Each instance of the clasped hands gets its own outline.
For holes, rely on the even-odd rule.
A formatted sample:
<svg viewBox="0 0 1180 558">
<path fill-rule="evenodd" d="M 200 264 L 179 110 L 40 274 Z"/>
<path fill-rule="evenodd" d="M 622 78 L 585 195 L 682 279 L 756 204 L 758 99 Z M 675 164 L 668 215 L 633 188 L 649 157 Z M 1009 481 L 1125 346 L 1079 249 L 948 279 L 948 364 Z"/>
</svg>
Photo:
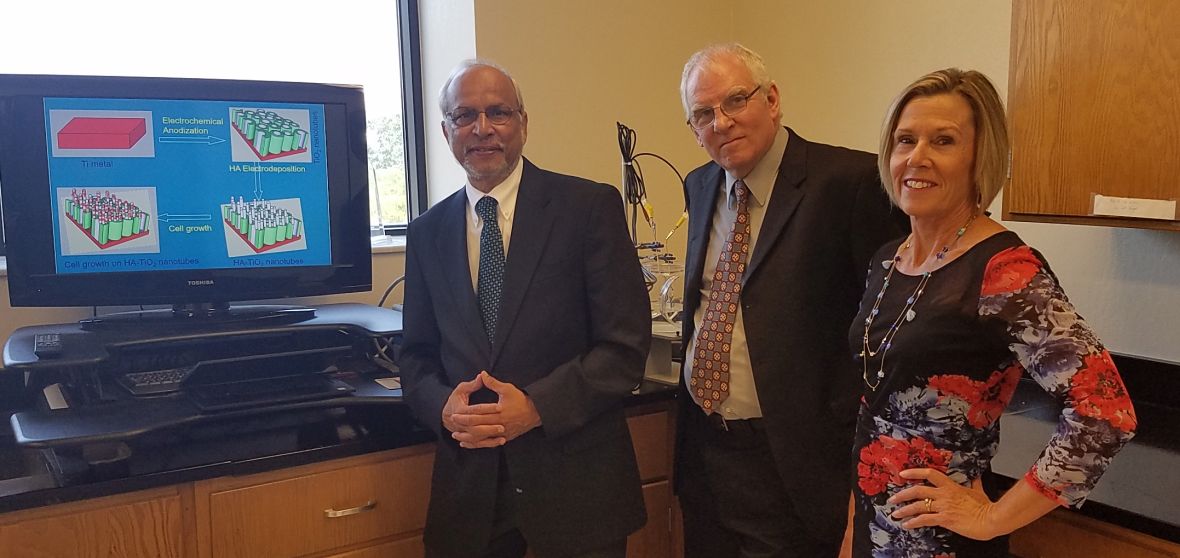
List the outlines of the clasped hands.
<svg viewBox="0 0 1180 558">
<path fill-rule="evenodd" d="M 541 425 L 541 419 L 531 399 L 513 384 L 499 381 L 485 371 L 481 371 L 474 379 L 457 385 L 448 398 L 442 412 L 442 423 L 461 447 L 470 449 L 496 447 L 506 443 Z M 496 403 L 470 404 L 470 395 L 485 387 L 496 393 L 499 399 Z"/>
</svg>

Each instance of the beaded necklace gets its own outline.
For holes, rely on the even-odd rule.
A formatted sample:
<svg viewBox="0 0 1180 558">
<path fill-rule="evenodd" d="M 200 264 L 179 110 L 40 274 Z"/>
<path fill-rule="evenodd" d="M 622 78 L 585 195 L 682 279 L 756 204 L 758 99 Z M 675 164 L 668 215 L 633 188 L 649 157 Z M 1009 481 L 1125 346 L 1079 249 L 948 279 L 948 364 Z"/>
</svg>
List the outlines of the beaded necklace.
<svg viewBox="0 0 1180 558">
<path fill-rule="evenodd" d="M 912 233 L 906 242 L 892 260 L 881 261 L 882 265 L 888 270 L 873 306 L 865 320 L 862 348 L 859 356 L 862 361 L 862 377 L 865 383 L 874 392 L 886 376 L 884 371 L 886 354 L 902 324 L 913 320 L 917 316 L 914 307 L 923 293 L 932 275 L 932 271 L 923 272 L 917 286 L 875 349 L 871 349 L 869 343 L 869 331 L 876 317 L 879 313 L 879 308 L 894 272 L 901 260 L 901 254 L 908 250 L 912 243 Z M 934 258 L 941 262 L 968 229 L 977 216 L 973 213 L 966 223 L 956 231 L 955 237 L 940 249 Z M 875 375 L 875 381 L 870 380 L 868 370 L 868 359 L 881 354 L 880 365 Z"/>
</svg>

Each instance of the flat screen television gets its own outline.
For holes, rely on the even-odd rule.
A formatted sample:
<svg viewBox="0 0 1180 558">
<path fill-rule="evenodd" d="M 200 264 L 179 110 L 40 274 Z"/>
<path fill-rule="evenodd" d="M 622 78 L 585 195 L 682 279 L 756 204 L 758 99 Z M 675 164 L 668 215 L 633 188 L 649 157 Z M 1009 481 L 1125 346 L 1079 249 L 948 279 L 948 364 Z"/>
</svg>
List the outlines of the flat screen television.
<svg viewBox="0 0 1180 558">
<path fill-rule="evenodd" d="M 363 91 L 360 87 L 301 83 L 192 79 L 72 76 L 0 75 L 0 184 L 5 219 L 9 295 L 12 306 L 91 306 L 172 305 L 173 316 L 220 317 L 267 315 L 275 308 L 234 306 L 230 303 L 372 290 Z"/>
</svg>

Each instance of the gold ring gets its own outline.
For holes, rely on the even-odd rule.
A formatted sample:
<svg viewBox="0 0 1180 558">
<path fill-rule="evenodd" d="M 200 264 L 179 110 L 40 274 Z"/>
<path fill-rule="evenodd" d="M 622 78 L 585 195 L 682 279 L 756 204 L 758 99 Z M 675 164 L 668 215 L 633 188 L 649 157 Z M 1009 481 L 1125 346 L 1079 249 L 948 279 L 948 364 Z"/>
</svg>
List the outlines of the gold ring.
<svg viewBox="0 0 1180 558">
<path fill-rule="evenodd" d="M 932 499 L 930 498 L 925 498 L 924 500 L 925 508 L 925 512 L 928 513 L 932 513 Z"/>
</svg>

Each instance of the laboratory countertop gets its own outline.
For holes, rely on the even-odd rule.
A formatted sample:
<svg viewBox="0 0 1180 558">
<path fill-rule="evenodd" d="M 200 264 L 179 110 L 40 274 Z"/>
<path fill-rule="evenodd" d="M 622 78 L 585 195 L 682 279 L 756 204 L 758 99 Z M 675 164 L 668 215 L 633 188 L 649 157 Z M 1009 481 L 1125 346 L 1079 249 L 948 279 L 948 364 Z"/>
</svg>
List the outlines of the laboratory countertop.
<svg viewBox="0 0 1180 558">
<path fill-rule="evenodd" d="M 1079 511 L 1086 515 L 1174 542 L 1180 542 L 1180 476 L 1174 472 L 1180 469 L 1180 410 L 1151 402 L 1136 401 L 1135 406 L 1138 422 L 1137 434 L 1114 459 Z M 1012 401 L 1001 419 L 999 450 L 992 463 L 993 473 L 1009 480 L 1021 479 L 1039 455 L 1056 429 L 1060 414 L 1060 404 L 1031 380 L 1022 379 Z"/>
</svg>

